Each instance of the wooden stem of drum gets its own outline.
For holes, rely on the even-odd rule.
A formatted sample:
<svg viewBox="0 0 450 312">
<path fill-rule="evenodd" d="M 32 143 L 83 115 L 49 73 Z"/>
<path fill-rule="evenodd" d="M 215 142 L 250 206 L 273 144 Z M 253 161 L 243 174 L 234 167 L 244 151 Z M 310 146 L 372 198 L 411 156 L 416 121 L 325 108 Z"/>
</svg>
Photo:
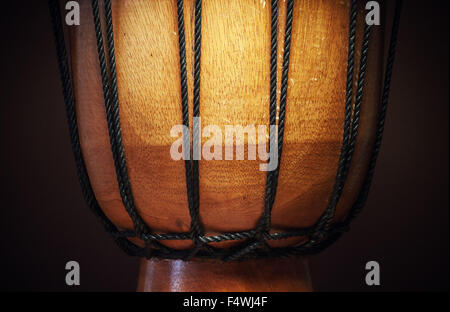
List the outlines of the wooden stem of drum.
<svg viewBox="0 0 450 312">
<path fill-rule="evenodd" d="M 203 291 L 244 292 L 249 291 L 266 292 L 277 292 L 282 291 L 295 292 L 312 291 L 312 287 L 310 277 L 307 260 L 303 258 L 290 258 L 286 259 L 267 259 L 247 260 L 240 262 L 221 263 L 217 262 L 187 262 L 180 260 L 141 260 L 137 291 L 146 292 L 192 292 Z"/>
</svg>

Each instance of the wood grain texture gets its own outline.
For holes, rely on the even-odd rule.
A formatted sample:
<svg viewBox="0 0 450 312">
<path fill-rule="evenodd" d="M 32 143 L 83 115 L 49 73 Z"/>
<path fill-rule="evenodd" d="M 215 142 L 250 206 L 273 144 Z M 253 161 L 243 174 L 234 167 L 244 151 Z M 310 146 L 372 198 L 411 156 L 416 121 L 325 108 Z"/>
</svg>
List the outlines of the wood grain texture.
<svg viewBox="0 0 450 312">
<path fill-rule="evenodd" d="M 184 162 L 171 160 L 170 147 L 176 138 L 170 136 L 171 127 L 181 123 L 180 79 L 176 1 L 127 0 L 112 2 L 122 134 L 129 175 L 137 209 L 152 230 L 158 233 L 188 231 L 190 222 L 186 192 Z M 347 60 L 349 1 L 313 0 L 295 1 L 286 114 L 285 136 L 277 194 L 272 217 L 273 231 L 312 225 L 326 208 L 334 183 L 342 138 L 344 115 L 345 83 Z M 251 0 L 235 1 L 203 1 L 200 108 L 202 127 L 215 123 L 225 134 L 225 125 L 269 125 L 270 1 Z M 88 171 L 96 197 L 108 217 L 122 229 L 132 229 L 132 223 L 123 206 L 118 189 L 109 142 L 90 1 L 82 1 L 81 5 L 81 25 L 71 30 L 71 55 L 81 144 Z M 208 233 L 248 230 L 254 227 L 263 210 L 266 173 L 259 170 L 260 160 L 207 161 L 200 160 L 200 217 Z M 354 158 L 338 209 L 336 218 L 344 217 L 359 190 L 367 166 L 370 147 L 373 141 L 381 75 L 382 30 L 374 27 L 369 55 L 367 80 L 361 115 L 361 125 Z M 193 0 L 185 0 L 186 49 L 190 114 L 192 118 L 193 56 Z M 280 87 L 286 4 L 284 0 L 279 2 L 278 91 Z M 361 40 L 364 6 L 359 9 L 357 60 Z M 164 241 L 170 247 L 185 248 L 192 246 L 190 241 Z M 292 245 L 301 241 L 297 238 L 269 243 L 279 246 Z M 217 246 L 228 246 L 234 242 L 213 244 Z"/>
<path fill-rule="evenodd" d="M 179 260 L 172 261 L 168 260 L 142 260 L 140 270 L 137 291 L 164 292 L 203 292 L 207 291 L 230 292 L 304 292 L 313 290 L 307 262 L 305 258 L 291 258 L 289 259 L 262 259 L 250 261 L 225 263 L 211 262 L 186 262 Z"/>
</svg>

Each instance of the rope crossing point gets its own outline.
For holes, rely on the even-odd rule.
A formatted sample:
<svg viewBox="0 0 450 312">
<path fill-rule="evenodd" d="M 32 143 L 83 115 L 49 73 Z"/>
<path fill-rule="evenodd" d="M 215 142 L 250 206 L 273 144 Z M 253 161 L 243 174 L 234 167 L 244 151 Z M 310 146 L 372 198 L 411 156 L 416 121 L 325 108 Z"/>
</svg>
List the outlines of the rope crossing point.
<svg viewBox="0 0 450 312">
<path fill-rule="evenodd" d="M 116 71 L 112 14 L 110 0 L 104 0 L 106 37 L 103 32 L 99 10 L 98 0 L 92 0 L 92 9 L 98 52 L 108 130 L 118 185 L 123 204 L 133 223 L 134 229 L 130 231 L 121 231 L 108 219 L 101 209 L 95 197 L 87 172 L 80 145 L 75 107 L 75 100 L 59 4 L 57 0 L 49 0 L 49 5 L 68 124 L 72 148 L 76 164 L 79 181 L 85 200 L 89 207 L 102 223 L 105 229 L 125 252 L 130 255 L 149 258 L 153 257 L 170 259 L 217 258 L 227 261 L 249 258 L 272 257 L 282 257 L 317 253 L 333 243 L 348 227 L 350 222 L 363 207 L 367 199 L 383 135 L 402 4 L 402 0 L 396 0 L 396 4 L 384 77 L 380 109 L 378 113 L 376 135 L 367 172 L 359 194 L 349 213 L 342 223 L 332 224 L 337 204 L 342 193 L 350 166 L 358 133 L 360 111 L 363 97 L 368 53 L 370 40 L 371 26 L 365 25 L 362 41 L 355 98 L 355 103 L 352 103 L 353 91 L 357 7 L 356 0 L 351 0 L 349 17 L 348 52 L 346 83 L 344 127 L 342 144 L 334 186 L 327 208 L 317 222 L 312 227 L 270 234 L 272 208 L 275 200 L 282 152 L 286 103 L 288 86 L 289 61 L 294 5 L 294 0 L 286 0 L 286 22 L 277 138 L 278 164 L 276 171 L 268 171 L 263 213 L 255 229 L 239 232 L 222 233 L 218 235 L 205 235 L 200 218 L 199 177 L 198 161 L 190 157 L 185 161 L 186 187 L 191 224 L 189 232 L 159 234 L 153 233 L 139 214 L 134 203 L 132 188 L 128 175 L 124 148 L 122 142 L 119 102 Z M 181 110 L 183 123 L 189 130 L 189 118 L 183 0 L 176 0 L 177 7 L 180 72 Z M 271 0 L 270 89 L 270 125 L 276 125 L 276 115 L 278 1 Z M 202 0 L 195 0 L 194 9 L 194 64 L 193 117 L 200 117 L 201 28 Z M 266 241 L 302 236 L 306 238 L 303 244 L 293 247 L 270 247 Z M 178 250 L 167 247 L 159 241 L 166 240 L 192 240 L 195 246 L 189 250 Z M 227 249 L 220 249 L 207 244 L 229 240 L 243 240 L 240 245 Z M 142 248 L 129 241 L 130 237 L 137 237 L 145 241 L 146 247 Z M 193 125 L 193 142 L 199 135 L 199 129 Z M 189 133 L 183 133 L 184 136 L 188 139 Z"/>
</svg>

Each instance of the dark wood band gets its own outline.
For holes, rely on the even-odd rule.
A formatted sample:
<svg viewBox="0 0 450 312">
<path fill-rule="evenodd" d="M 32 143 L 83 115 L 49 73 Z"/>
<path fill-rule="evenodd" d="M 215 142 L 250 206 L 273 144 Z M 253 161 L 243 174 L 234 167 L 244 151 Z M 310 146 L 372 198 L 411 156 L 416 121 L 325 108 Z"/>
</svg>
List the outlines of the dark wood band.
<svg viewBox="0 0 450 312">
<path fill-rule="evenodd" d="M 168 292 L 182 292 L 213 291 L 238 292 L 255 291 L 259 292 L 302 291 L 312 291 L 312 287 L 307 260 L 303 258 L 291 258 L 287 259 L 265 259 L 247 260 L 239 262 L 224 263 L 216 262 L 186 262 L 179 260 L 141 260 L 138 285 L 137 291 Z"/>
</svg>

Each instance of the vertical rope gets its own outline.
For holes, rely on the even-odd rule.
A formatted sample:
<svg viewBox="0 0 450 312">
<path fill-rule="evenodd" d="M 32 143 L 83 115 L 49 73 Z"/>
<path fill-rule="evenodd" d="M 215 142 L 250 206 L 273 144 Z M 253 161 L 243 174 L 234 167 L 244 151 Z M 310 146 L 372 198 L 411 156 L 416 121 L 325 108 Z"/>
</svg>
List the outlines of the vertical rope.
<svg viewBox="0 0 450 312">
<path fill-rule="evenodd" d="M 193 152 L 197 154 L 192 161 L 192 184 L 193 204 L 189 209 L 191 220 L 190 233 L 195 245 L 195 249 L 189 255 L 188 259 L 192 258 L 205 244 L 200 241 L 199 238 L 203 233 L 203 229 L 200 221 L 199 208 L 199 166 L 197 157 L 200 155 L 199 138 L 199 123 L 194 122 L 193 127 L 193 145 L 194 143 Z M 201 62 L 201 20 L 202 0 L 196 0 L 194 7 L 194 73 L 193 102 L 193 117 L 196 118 L 200 117 L 200 84 Z"/>
<path fill-rule="evenodd" d="M 284 45 L 284 49 L 283 62 L 281 84 L 280 103 L 280 107 L 278 123 L 278 160 L 277 167 L 274 171 L 274 176 L 272 189 L 271 202 L 271 206 L 273 206 L 275 199 L 278 183 L 278 179 L 280 168 L 281 162 L 285 123 L 286 107 L 288 84 L 289 63 L 290 55 L 291 38 L 292 30 L 293 16 L 293 12 L 294 0 L 287 0 L 286 27 Z"/>
<path fill-rule="evenodd" d="M 294 0 L 288 0 L 286 6 L 286 22 L 282 74 L 281 80 L 280 103 L 280 109 L 279 113 L 277 133 L 276 137 L 278 153 L 277 165 L 276 169 L 272 171 L 268 171 L 266 187 L 266 194 L 264 218 L 266 231 L 269 232 L 271 225 L 271 212 L 275 201 L 282 154 L 283 140 L 284 136 L 285 116 L 287 95 L 290 51 L 292 29 Z M 276 92 L 277 54 L 277 9 L 272 10 L 272 34 L 271 57 L 271 94 L 270 115 L 271 125 L 275 125 L 276 121 Z M 277 6 L 277 1 L 272 1 L 272 8 Z M 275 137 L 270 132 L 270 139 L 274 141 Z"/>
<path fill-rule="evenodd" d="M 201 65 L 200 61 L 201 59 L 201 10 L 202 0 L 196 0 L 194 9 L 195 19 L 194 49 L 194 78 L 193 101 L 193 117 L 200 117 L 200 71 Z M 191 209 L 191 231 L 193 236 L 197 238 L 201 235 L 203 231 L 201 228 L 199 217 L 199 177 L 198 160 L 193 158 L 193 209 Z M 199 143 L 199 124 L 194 124 L 193 131 L 193 140 L 194 144 Z"/>
<path fill-rule="evenodd" d="M 348 225 L 351 221 L 364 205 L 367 199 L 376 164 L 376 162 L 381 144 L 387 108 L 392 72 L 395 55 L 395 51 L 399 27 L 400 17 L 402 4 L 402 0 L 396 0 L 396 4 L 393 22 L 386 66 L 384 82 L 380 108 L 377 119 L 377 130 L 374 145 L 367 172 L 362 186 L 357 198 L 345 220 L 336 227 L 339 231 L 335 231 L 337 235 L 333 235 L 325 240 L 320 245 L 326 246 L 338 238 L 342 231 L 348 229 Z M 355 107 L 357 119 L 353 121 L 352 130 L 352 136 L 349 145 L 355 144 L 359 119 L 359 109 L 356 105 L 361 104 L 364 81 L 365 67 L 365 61 L 367 57 L 366 52 L 369 38 L 370 26 L 366 25 L 364 35 L 359 78 L 357 95 L 355 101 Z M 352 154 L 348 154 L 347 163 L 346 167 L 349 168 Z M 327 222 L 326 231 L 332 220 L 332 216 Z M 311 244 L 306 244 L 305 247 L 310 247 Z M 351 153 L 354 151 L 352 147 Z"/>
<path fill-rule="evenodd" d="M 363 97 L 364 86 L 366 69 L 367 67 L 367 58 L 369 45 L 370 33 L 371 26 L 366 24 L 364 30 L 362 49 L 361 48 L 360 65 L 355 100 L 355 104 L 353 110 L 353 116 L 351 130 L 351 135 L 349 140 L 348 147 L 346 163 L 344 171 L 343 183 L 344 185 L 347 177 L 355 147 L 358 132 L 360 117 L 361 105 Z"/>
<path fill-rule="evenodd" d="M 256 229 L 255 235 L 256 241 L 251 240 L 243 247 L 225 258 L 225 261 L 236 260 L 255 250 L 261 246 L 268 251 L 271 249 L 263 239 L 267 236 L 271 227 L 271 213 L 275 198 L 278 183 L 279 167 L 281 162 L 284 128 L 285 113 L 287 93 L 290 49 L 292 28 L 294 0 L 288 0 L 286 6 L 286 23 L 284 49 L 282 74 L 280 104 L 280 112 L 278 125 L 277 142 L 278 156 L 276 169 L 272 171 L 268 171 L 267 175 L 264 211 Z M 277 60 L 277 51 L 278 45 L 277 41 L 278 25 L 278 1 L 272 0 L 271 11 L 271 42 L 270 75 L 270 125 L 276 125 L 276 116 Z M 270 131 L 270 141 L 275 140 L 275 133 Z"/>
<path fill-rule="evenodd" d="M 183 0 L 177 0 L 178 31 L 179 47 L 180 69 L 181 102 L 182 114 L 182 120 L 185 130 L 183 133 L 183 142 L 186 143 L 184 147 L 190 151 L 185 151 L 185 170 L 188 205 L 190 213 L 194 210 L 193 187 L 193 172 L 191 162 L 190 144 L 189 125 L 189 117 L 188 96 L 187 81 L 186 58 L 186 51 L 184 21 L 184 17 Z"/>
<path fill-rule="evenodd" d="M 126 163 L 122 141 L 119 112 L 119 108 L 116 79 L 114 49 L 110 1 L 105 0 L 105 11 L 106 15 L 108 52 L 109 62 L 109 73 L 111 78 L 111 82 L 109 82 L 108 70 L 106 62 L 105 51 L 98 4 L 98 0 L 92 0 L 92 4 L 94 23 L 97 42 L 98 55 L 100 64 L 102 82 L 110 141 L 115 167 L 117 179 L 122 200 L 126 210 L 133 222 L 134 228 L 139 237 L 145 239 L 145 235 L 149 234 L 149 229 L 138 213 L 135 206 L 130 183 L 126 167 Z M 109 83 L 111 84 L 111 89 Z"/>
<path fill-rule="evenodd" d="M 264 210 L 256 228 L 254 235 L 250 240 L 241 247 L 239 247 L 228 255 L 222 259 L 225 261 L 231 261 L 236 260 L 254 251 L 264 243 L 264 239 L 270 229 L 271 223 L 271 211 L 273 202 L 272 198 L 273 192 L 273 183 L 274 175 L 273 171 L 267 171 L 264 206 Z M 276 126 L 276 121 L 277 97 L 276 93 L 277 89 L 277 69 L 278 29 L 278 0 L 271 0 L 271 34 L 270 57 L 270 90 L 269 113 L 269 122 L 270 126 Z M 276 134 L 274 131 L 270 131 L 269 142 L 275 142 Z M 268 249 L 267 243 L 263 245 Z M 269 145 L 269 156 L 270 154 L 270 143 Z M 270 157 L 268 161 L 270 163 Z"/>
<path fill-rule="evenodd" d="M 198 155 L 194 155 L 193 159 L 185 159 L 186 183 L 188 199 L 188 204 L 191 220 L 190 231 L 190 235 L 194 242 L 195 246 L 193 250 L 189 253 L 186 259 L 187 260 L 195 256 L 202 247 L 208 248 L 199 238 L 203 235 L 203 229 L 200 221 L 199 208 L 199 180 Z M 189 129 L 188 95 L 187 82 L 186 57 L 186 51 L 183 0 L 177 0 L 178 30 L 179 45 L 181 90 L 182 106 L 182 117 L 184 126 Z M 194 36 L 194 78 L 193 101 L 193 118 L 200 117 L 200 89 L 201 55 L 201 10 L 202 0 L 196 0 L 194 7 L 195 23 Z M 194 122 L 193 127 L 193 144 L 199 144 L 199 124 Z M 185 143 L 190 142 L 189 133 L 183 133 Z M 199 152 L 199 145 L 193 147 L 194 154 Z M 189 156 L 191 156 L 190 147 L 189 149 Z"/>
<path fill-rule="evenodd" d="M 361 209 L 365 205 L 373 178 L 375 168 L 380 149 L 383 136 L 386 115 L 388 104 L 389 94 L 392 74 L 395 57 L 397 38 L 399 29 L 401 12 L 403 1 L 401 0 L 396 0 L 393 24 L 392 25 L 388 54 L 384 76 L 383 90 L 382 92 L 380 108 L 377 119 L 377 127 L 376 136 L 366 176 L 357 199 L 351 209 L 349 214 L 346 219 L 347 225 Z"/>
<path fill-rule="evenodd" d="M 89 208 L 99 219 L 107 232 L 113 236 L 117 244 L 129 255 L 138 255 L 141 249 L 126 239 L 118 236 L 119 232 L 115 225 L 111 222 L 103 212 L 100 207 L 93 191 L 82 154 L 80 145 L 74 96 L 72 83 L 69 72 L 69 66 L 66 47 L 61 19 L 60 7 L 57 0 L 48 0 L 55 44 L 62 87 L 71 144 L 76 165 L 77 173 L 83 196 Z"/>
<path fill-rule="evenodd" d="M 269 121 L 269 126 L 276 126 L 277 95 L 277 70 L 278 28 L 278 0 L 272 0 L 271 5 L 271 36 L 270 59 L 270 84 Z M 270 230 L 273 188 L 273 183 L 274 175 L 273 171 L 267 171 L 267 172 L 264 207 L 264 211 L 258 229 L 259 239 L 263 240 L 262 233 L 263 230 L 267 232 Z M 276 134 L 274 131 L 270 131 L 269 136 L 270 142 L 275 142 Z M 270 145 L 269 143 L 269 156 L 270 154 Z M 270 162 L 269 158 L 268 162 Z"/>
<path fill-rule="evenodd" d="M 325 231 L 328 231 L 335 214 L 336 207 L 342 193 L 346 180 L 351 163 L 352 158 L 357 137 L 360 117 L 361 106 L 363 95 L 366 69 L 367 67 L 367 59 L 371 28 L 370 25 L 365 24 L 360 60 L 360 66 L 358 76 L 357 89 L 355 99 L 355 103 L 353 111 L 353 116 L 351 126 L 351 134 L 348 142 L 344 169 L 342 175 L 340 190 L 337 196 L 332 203 L 333 204 L 332 213 L 324 223 L 323 227 Z"/>
<path fill-rule="evenodd" d="M 326 231 L 330 221 L 333 219 L 336 206 L 342 192 L 345 173 L 345 167 L 347 158 L 348 144 L 350 134 L 351 120 L 352 97 L 353 91 L 354 62 L 355 50 L 356 30 L 357 8 L 357 4 L 356 0 L 352 0 L 350 8 L 349 19 L 348 53 L 347 66 L 346 91 L 344 121 L 344 127 L 343 136 L 336 177 L 331 197 L 328 206 L 314 227 L 314 230 L 307 245 L 314 245 L 317 241 L 321 239 L 324 234 L 324 230 Z"/>
</svg>

